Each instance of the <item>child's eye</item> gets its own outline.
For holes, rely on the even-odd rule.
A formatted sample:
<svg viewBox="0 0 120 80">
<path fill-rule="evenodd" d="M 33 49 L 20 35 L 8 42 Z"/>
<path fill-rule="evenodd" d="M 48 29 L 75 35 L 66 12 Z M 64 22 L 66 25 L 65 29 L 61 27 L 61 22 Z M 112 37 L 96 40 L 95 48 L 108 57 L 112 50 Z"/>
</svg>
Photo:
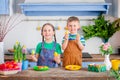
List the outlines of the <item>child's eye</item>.
<svg viewBox="0 0 120 80">
<path fill-rule="evenodd" d="M 48 30 L 43 30 L 43 32 L 46 32 Z"/>
<path fill-rule="evenodd" d="M 72 27 L 72 25 L 69 25 L 69 27 Z"/>
<path fill-rule="evenodd" d="M 76 25 L 73 26 L 76 27 Z"/>
</svg>

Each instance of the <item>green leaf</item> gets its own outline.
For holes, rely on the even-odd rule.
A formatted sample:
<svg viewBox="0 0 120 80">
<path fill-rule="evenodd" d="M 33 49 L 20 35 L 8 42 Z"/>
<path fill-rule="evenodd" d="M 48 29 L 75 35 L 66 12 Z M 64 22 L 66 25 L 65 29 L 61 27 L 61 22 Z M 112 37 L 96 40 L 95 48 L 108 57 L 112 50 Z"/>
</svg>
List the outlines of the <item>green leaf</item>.
<svg viewBox="0 0 120 80">
<path fill-rule="evenodd" d="M 110 71 L 110 75 L 114 77 L 115 77 L 116 80 L 120 80 L 120 75 L 118 70 L 115 70 L 111 69 Z"/>
<path fill-rule="evenodd" d="M 104 16 L 103 15 L 99 15 L 96 19 L 93 19 L 94 24 L 93 25 L 83 26 L 82 25 L 82 29 L 84 34 L 85 39 L 88 39 L 94 37 L 99 37 L 103 39 L 109 39 L 112 35 L 113 37 L 113 35 L 115 32 L 120 30 L 120 18 L 114 21 L 113 23 L 109 22 L 109 20 L 105 20 Z"/>
</svg>

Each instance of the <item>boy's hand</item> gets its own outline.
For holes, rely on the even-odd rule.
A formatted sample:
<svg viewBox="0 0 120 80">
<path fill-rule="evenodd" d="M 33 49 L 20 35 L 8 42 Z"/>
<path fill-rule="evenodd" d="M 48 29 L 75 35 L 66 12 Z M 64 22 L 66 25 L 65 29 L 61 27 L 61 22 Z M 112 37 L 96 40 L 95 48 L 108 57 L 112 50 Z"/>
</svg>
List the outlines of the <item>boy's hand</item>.
<svg viewBox="0 0 120 80">
<path fill-rule="evenodd" d="M 77 33 L 76 38 L 77 43 L 80 42 L 80 35 L 78 34 Z"/>
<path fill-rule="evenodd" d="M 67 40 L 68 40 L 69 36 L 69 31 L 67 30 L 66 29 L 64 39 Z"/>
<path fill-rule="evenodd" d="M 80 36 L 81 35 L 77 34 L 76 39 L 76 41 L 80 49 L 83 50 L 84 46 L 82 44 L 80 40 Z"/>
<path fill-rule="evenodd" d="M 65 34 L 64 39 L 67 40 L 68 40 L 69 36 L 68 34 Z"/>
</svg>

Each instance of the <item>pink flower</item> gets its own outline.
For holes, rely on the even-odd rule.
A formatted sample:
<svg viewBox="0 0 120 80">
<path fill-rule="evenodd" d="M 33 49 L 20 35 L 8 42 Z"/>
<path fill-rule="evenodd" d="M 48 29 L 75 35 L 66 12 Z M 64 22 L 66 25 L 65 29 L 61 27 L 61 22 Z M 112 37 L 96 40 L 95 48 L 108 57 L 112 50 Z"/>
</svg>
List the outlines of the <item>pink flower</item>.
<svg viewBox="0 0 120 80">
<path fill-rule="evenodd" d="M 103 50 L 107 51 L 108 50 L 108 46 L 106 45 L 104 45 L 103 48 Z"/>
<path fill-rule="evenodd" d="M 26 46 L 24 45 L 22 49 L 22 53 L 25 54 L 26 52 Z"/>
<path fill-rule="evenodd" d="M 24 49 L 22 49 L 22 53 L 26 53 L 26 50 Z"/>
<path fill-rule="evenodd" d="M 105 44 L 102 43 L 101 47 L 100 45 L 100 50 L 103 55 L 108 54 L 112 54 L 113 50 L 111 45 L 109 44 L 111 43 L 103 43 Z"/>
<path fill-rule="evenodd" d="M 109 47 L 111 45 L 108 43 L 104 44 Z"/>
<path fill-rule="evenodd" d="M 105 43 L 103 46 L 103 50 L 107 51 L 109 48 L 110 44 L 109 43 Z"/>
</svg>

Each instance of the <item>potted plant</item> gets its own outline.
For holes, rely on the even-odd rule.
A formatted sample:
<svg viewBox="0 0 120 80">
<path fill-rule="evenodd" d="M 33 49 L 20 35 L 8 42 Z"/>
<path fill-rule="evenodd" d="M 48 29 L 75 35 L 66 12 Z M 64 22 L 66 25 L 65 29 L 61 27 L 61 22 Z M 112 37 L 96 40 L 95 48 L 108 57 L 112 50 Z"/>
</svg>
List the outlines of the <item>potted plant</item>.
<svg viewBox="0 0 120 80">
<path fill-rule="evenodd" d="M 22 70 L 24 70 L 28 69 L 28 66 L 29 62 L 26 58 L 27 50 L 25 45 L 23 45 L 22 50 L 23 55 L 22 66 Z"/>
<path fill-rule="evenodd" d="M 109 21 L 111 20 L 106 20 L 104 15 L 101 15 L 99 16 L 95 19 L 93 19 L 94 24 L 93 25 L 83 26 L 82 27 L 82 31 L 83 29 L 85 39 L 88 39 L 92 37 L 99 37 L 105 42 L 107 42 L 111 36 L 113 36 L 114 33 L 120 30 L 120 18 L 117 19 L 112 22 Z"/>
<path fill-rule="evenodd" d="M 20 65 L 22 70 L 24 70 L 28 68 L 28 60 L 26 60 L 26 55 L 27 51 L 26 50 L 26 46 L 25 45 L 21 46 L 20 42 L 16 41 L 16 42 L 13 49 L 14 49 L 14 61 L 17 61 L 15 62 L 22 64 Z"/>
</svg>

